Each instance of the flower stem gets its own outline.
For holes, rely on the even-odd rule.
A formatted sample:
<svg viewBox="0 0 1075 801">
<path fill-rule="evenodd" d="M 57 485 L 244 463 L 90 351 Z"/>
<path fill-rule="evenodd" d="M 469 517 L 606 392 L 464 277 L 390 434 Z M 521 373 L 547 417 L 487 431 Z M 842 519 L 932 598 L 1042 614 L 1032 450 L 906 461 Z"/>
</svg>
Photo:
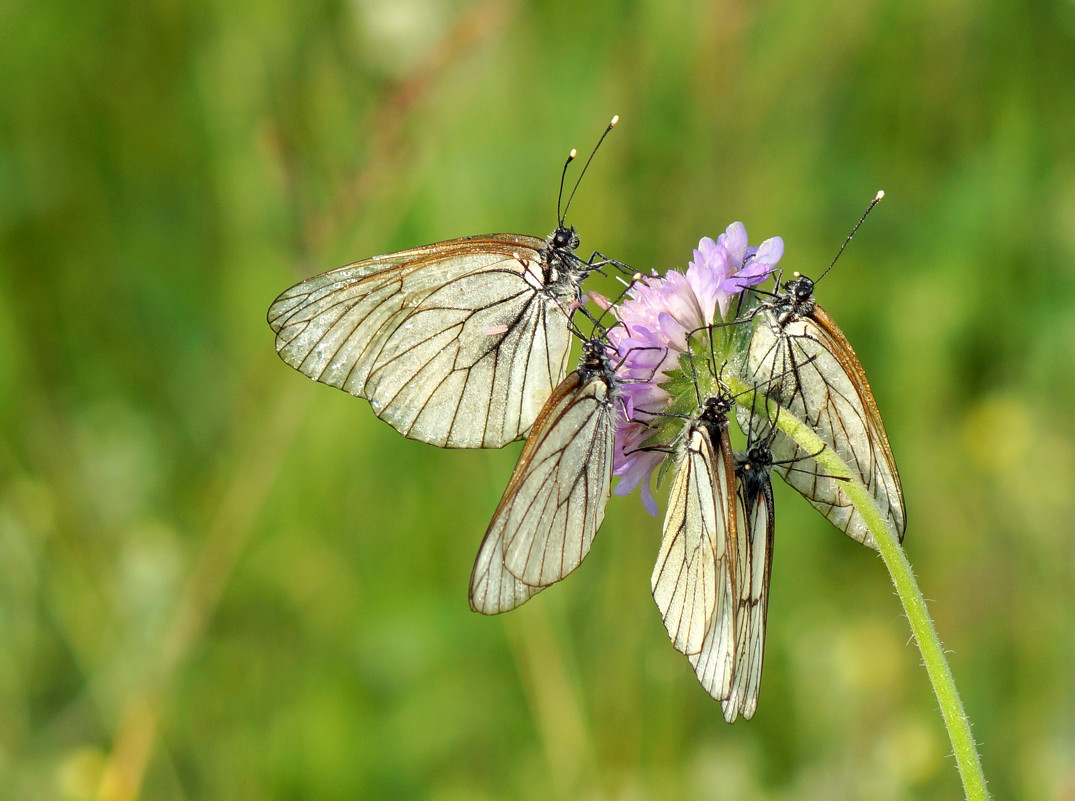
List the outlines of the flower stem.
<svg viewBox="0 0 1075 801">
<path fill-rule="evenodd" d="M 987 801 L 989 797 L 979 755 L 971 733 L 970 722 L 965 712 L 941 643 L 908 560 L 897 537 L 876 505 L 867 489 L 853 474 L 832 448 L 827 447 L 810 427 L 783 408 L 776 414 L 777 406 L 759 393 L 750 392 L 750 387 L 734 377 L 725 377 L 725 382 L 738 397 L 738 403 L 760 415 L 767 416 L 780 429 L 800 445 L 829 475 L 847 478 L 846 495 L 861 515 L 878 545 L 878 549 L 889 572 L 921 653 L 952 744 L 966 799 L 970 801 Z"/>
</svg>

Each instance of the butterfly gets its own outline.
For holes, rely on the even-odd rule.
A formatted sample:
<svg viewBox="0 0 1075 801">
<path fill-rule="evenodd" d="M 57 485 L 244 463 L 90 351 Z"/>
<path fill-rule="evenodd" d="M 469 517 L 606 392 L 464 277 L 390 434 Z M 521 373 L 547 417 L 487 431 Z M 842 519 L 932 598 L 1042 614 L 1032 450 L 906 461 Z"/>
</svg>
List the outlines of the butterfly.
<svg viewBox="0 0 1075 801">
<path fill-rule="evenodd" d="M 825 444 L 846 463 L 855 478 L 863 484 L 901 541 L 905 530 L 906 516 L 900 479 L 890 445 L 872 390 L 856 353 L 836 323 L 814 298 L 815 281 L 797 273 L 751 313 L 757 321 L 748 345 L 745 369 L 748 380 L 765 385 L 764 394 L 793 416 L 808 424 Z M 805 497 L 839 529 L 861 543 L 876 550 L 876 544 L 863 519 L 848 499 L 842 481 L 826 473 L 817 466 L 788 468 L 808 455 L 785 434 L 776 430 L 771 446 L 778 474 Z M 770 425 L 764 417 L 751 420 L 755 439 L 767 439 Z M 869 207 L 880 200 L 881 193 Z"/>
<path fill-rule="evenodd" d="M 748 375 L 755 381 L 769 379 L 764 394 L 792 415 L 807 423 L 822 441 L 846 463 L 857 480 L 865 486 L 901 541 L 906 519 L 901 483 L 889 441 L 867 377 L 855 352 L 835 322 L 813 298 L 813 280 L 797 275 L 773 301 L 761 304 L 758 323 L 751 338 L 746 360 Z M 785 465 L 776 471 L 845 534 L 872 548 L 878 547 L 861 516 L 848 499 L 841 483 L 818 468 L 789 471 Z M 772 446 L 775 460 L 787 464 L 805 455 L 800 447 L 783 433 L 776 430 Z M 763 435 L 769 423 L 759 418 L 761 425 L 754 433 Z"/>
<path fill-rule="evenodd" d="M 714 698 L 725 699 L 730 692 L 734 661 L 737 572 L 736 563 L 740 549 L 735 500 L 736 475 L 728 429 L 728 414 L 735 402 L 730 394 L 724 392 L 704 400 L 675 455 L 675 472 L 664 522 L 661 546 L 651 578 L 651 588 L 673 646 L 691 659 L 700 683 Z"/>
<path fill-rule="evenodd" d="M 770 474 L 775 465 L 772 452 L 766 443 L 756 443 L 745 452 L 735 454 L 735 504 L 738 527 L 737 550 L 734 560 L 735 570 L 734 659 L 728 692 L 720 700 L 726 722 L 732 723 L 738 715 L 749 720 L 756 711 L 763 664 L 765 633 L 774 537 L 774 505 Z M 705 651 L 690 660 L 698 671 L 710 657 Z"/>
<path fill-rule="evenodd" d="M 738 396 L 731 393 L 721 379 L 713 361 L 708 362 L 709 377 L 716 380 L 716 393 L 700 402 L 675 453 L 675 470 L 658 558 L 651 579 L 652 592 L 674 646 L 687 656 L 702 687 L 720 702 L 727 722 L 754 715 L 760 682 L 772 550 L 774 518 L 770 472 L 775 465 L 770 447 L 772 432 L 763 440 L 749 440 L 745 453 L 732 452 L 728 418 Z M 691 366 L 696 399 L 709 380 Z M 743 393 L 756 394 L 764 389 L 756 385 Z M 743 429 L 753 431 L 750 417 Z"/>
<path fill-rule="evenodd" d="M 557 386 L 540 411 L 521 452 L 515 468 L 480 547 L 470 582 L 470 608 L 485 614 L 496 614 L 513 609 L 574 570 L 584 559 L 603 520 L 606 502 L 610 498 L 618 398 L 617 382 L 607 346 L 599 337 L 584 342 L 579 366 Z"/>
<path fill-rule="evenodd" d="M 279 295 L 268 310 L 267 321 L 276 335 L 276 351 L 282 360 L 310 378 L 368 400 L 376 415 L 407 437 L 445 448 L 499 448 L 528 432 L 547 398 L 564 376 L 571 340 L 569 322 L 581 303 L 581 282 L 593 271 L 613 262 L 596 252 L 586 261 L 575 252 L 581 243 L 575 229 L 564 224 L 571 197 L 554 231 L 545 239 L 519 234 L 493 234 L 464 237 L 363 260 L 302 281 Z M 614 117 L 597 146 L 619 120 Z"/>
</svg>

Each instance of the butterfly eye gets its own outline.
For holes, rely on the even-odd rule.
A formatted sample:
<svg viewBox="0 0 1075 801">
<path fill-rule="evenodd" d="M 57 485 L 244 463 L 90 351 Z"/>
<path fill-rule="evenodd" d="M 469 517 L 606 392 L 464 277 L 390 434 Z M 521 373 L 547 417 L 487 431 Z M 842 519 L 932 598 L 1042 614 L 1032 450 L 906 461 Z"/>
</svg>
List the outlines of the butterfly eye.
<svg viewBox="0 0 1075 801">
<path fill-rule="evenodd" d="M 814 290 L 814 283 L 811 279 L 801 275 L 797 280 L 793 282 L 792 290 L 797 300 L 801 301 L 809 299 L 812 297 Z"/>
<path fill-rule="evenodd" d="M 766 469 L 772 466 L 773 457 L 771 452 L 768 447 L 757 446 L 750 449 L 749 454 L 749 464 L 755 469 Z"/>
<path fill-rule="evenodd" d="M 573 227 L 569 227 L 560 226 L 552 236 L 551 244 L 554 252 L 561 252 L 559 251 L 571 252 L 575 251 L 580 245 L 580 238 Z"/>
</svg>

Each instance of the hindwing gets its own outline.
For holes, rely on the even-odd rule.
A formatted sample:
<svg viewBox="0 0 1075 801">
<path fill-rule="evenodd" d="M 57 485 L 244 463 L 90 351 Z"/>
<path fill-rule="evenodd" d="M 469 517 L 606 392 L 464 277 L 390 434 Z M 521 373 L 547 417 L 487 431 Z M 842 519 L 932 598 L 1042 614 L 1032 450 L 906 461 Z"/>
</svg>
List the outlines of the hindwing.
<svg viewBox="0 0 1075 801">
<path fill-rule="evenodd" d="M 726 602 L 733 596 L 734 578 L 731 571 L 736 548 L 736 529 L 734 500 L 734 469 L 726 426 L 722 427 L 715 451 L 708 426 L 695 422 L 690 428 L 677 456 L 674 481 L 671 488 L 660 550 L 651 579 L 653 595 L 675 648 L 688 656 L 700 656 L 695 666 L 700 680 L 709 692 L 720 698 L 727 691 L 723 650 L 731 641 L 721 633 L 730 630 L 733 608 Z"/>
<path fill-rule="evenodd" d="M 856 479 L 865 486 L 901 540 L 906 526 L 901 484 L 888 439 L 871 390 L 857 356 L 838 327 L 819 305 L 814 304 L 812 313 L 787 320 L 782 324 L 773 309 L 761 308 L 747 354 L 747 370 L 752 381 L 761 386 L 769 398 L 811 427 L 823 442 L 847 464 Z M 861 543 L 876 550 L 876 544 L 865 523 L 847 496 L 844 482 L 832 476 L 792 440 L 777 429 L 770 440 L 777 473 L 803 495 L 839 529 Z M 752 426 L 751 439 L 768 440 L 772 427 L 764 418 L 752 418 L 741 409 L 739 415 L 743 427 Z"/>
<path fill-rule="evenodd" d="M 560 384 L 538 415 L 483 541 L 473 569 L 470 588 L 471 608 L 489 615 L 511 610 L 574 570 L 585 557 L 602 522 L 610 492 L 616 417 L 614 378 L 610 370 L 589 371 L 579 367 Z"/>
</svg>

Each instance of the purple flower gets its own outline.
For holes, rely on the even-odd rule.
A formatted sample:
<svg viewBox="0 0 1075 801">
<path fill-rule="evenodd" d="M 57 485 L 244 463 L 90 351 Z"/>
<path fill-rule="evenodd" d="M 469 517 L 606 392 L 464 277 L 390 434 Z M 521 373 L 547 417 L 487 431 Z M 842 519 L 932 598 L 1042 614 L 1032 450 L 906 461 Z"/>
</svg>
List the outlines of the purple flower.
<svg viewBox="0 0 1075 801">
<path fill-rule="evenodd" d="M 617 429 L 614 474 L 620 478 L 614 492 L 622 497 L 641 485 L 642 503 L 651 514 L 657 514 L 657 506 L 650 487 L 652 472 L 665 459 L 665 451 L 643 449 L 654 432 L 650 425 L 667 407 L 672 397 L 660 386 L 667 381 L 669 371 L 679 368 L 679 356 L 687 350 L 689 333 L 726 319 L 733 297 L 748 287 L 763 283 L 783 255 L 783 241 L 778 237 L 768 239 L 756 248 L 748 247 L 747 231 L 741 222 L 734 222 L 716 241 L 706 236 L 699 243 L 685 274 L 670 270 L 663 278 L 656 274 L 642 279 L 627 290 L 627 299 L 613 308 L 622 325 L 609 330 L 609 339 L 622 360 L 617 372 L 621 387 L 625 419 L 621 419 Z"/>
</svg>

